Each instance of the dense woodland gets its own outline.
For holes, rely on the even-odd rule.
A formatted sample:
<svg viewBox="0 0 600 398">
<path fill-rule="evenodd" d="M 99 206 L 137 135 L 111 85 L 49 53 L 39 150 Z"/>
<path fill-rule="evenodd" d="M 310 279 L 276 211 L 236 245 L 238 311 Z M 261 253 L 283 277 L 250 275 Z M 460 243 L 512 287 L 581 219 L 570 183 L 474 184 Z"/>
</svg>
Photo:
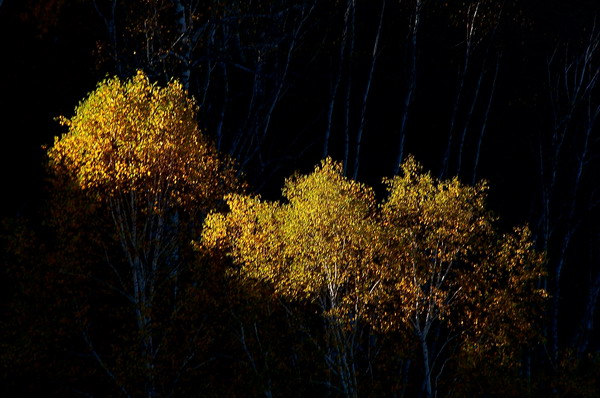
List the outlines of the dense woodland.
<svg viewBox="0 0 600 398">
<path fill-rule="evenodd" d="M 2 396 L 199 396 L 588 397 L 600 396 L 600 207 L 600 136 L 599 131 L 600 5 L 590 0 L 228 0 L 0 0 L 0 113 L 5 121 L 1 156 L 3 193 L 0 232 L 0 389 Z"/>
</svg>

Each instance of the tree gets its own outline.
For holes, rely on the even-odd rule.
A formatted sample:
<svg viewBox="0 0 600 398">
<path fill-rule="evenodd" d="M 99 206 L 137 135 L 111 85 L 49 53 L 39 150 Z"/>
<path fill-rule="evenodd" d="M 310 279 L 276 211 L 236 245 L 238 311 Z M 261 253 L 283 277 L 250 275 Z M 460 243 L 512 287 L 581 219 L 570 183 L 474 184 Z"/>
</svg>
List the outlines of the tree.
<svg viewBox="0 0 600 398">
<path fill-rule="evenodd" d="M 377 228 L 373 215 L 376 209 L 374 194 L 369 187 L 344 177 L 342 165 L 327 158 L 310 175 L 293 177 L 287 180 L 283 192 L 286 203 L 264 202 L 260 198 L 237 195 L 229 196 L 227 200 L 230 210 L 227 215 L 213 214 L 208 217 L 203 235 L 203 244 L 209 247 L 221 246 L 228 250 L 246 278 L 271 284 L 277 295 L 286 300 L 316 303 L 325 319 L 327 348 L 325 358 L 329 369 L 340 379 L 338 387 L 345 396 L 357 396 L 356 348 L 359 323 L 363 309 L 363 292 L 368 291 L 373 278 L 368 276 L 374 260 Z"/>
<path fill-rule="evenodd" d="M 542 275 L 543 258 L 533 250 L 528 230 L 521 229 L 503 237 L 498 235 L 493 226 L 494 220 L 485 205 L 487 187 L 483 182 L 473 187 L 461 184 L 458 179 L 438 180 L 423 171 L 412 157 L 402 165 L 403 174 L 387 180 L 388 197 L 381 207 L 382 239 L 382 250 L 379 272 L 381 282 L 373 294 L 374 308 L 373 323 L 384 331 L 410 330 L 420 347 L 424 372 L 423 389 L 427 397 L 436 396 L 436 385 L 450 356 L 445 350 L 455 345 L 462 350 L 477 350 L 490 354 L 491 346 L 508 357 L 532 336 L 534 314 L 545 296 L 545 291 L 536 289 L 536 283 Z"/>
<path fill-rule="evenodd" d="M 81 203 L 78 212 L 89 211 L 92 219 L 109 220 L 107 231 L 113 232 L 97 236 L 113 278 L 96 269 L 89 270 L 91 277 L 102 280 L 105 287 L 119 294 L 133 312 L 135 343 L 134 355 L 138 357 L 144 394 L 148 396 L 167 394 L 196 355 L 194 344 L 184 345 L 183 350 L 168 352 L 173 324 L 182 317 L 194 298 L 190 294 L 202 281 L 185 279 L 198 276 L 192 266 L 190 241 L 198 234 L 203 215 L 218 204 L 224 194 L 236 189 L 237 183 L 231 161 L 220 155 L 198 128 L 196 119 L 197 105 L 178 82 L 174 81 L 163 87 L 152 84 L 143 72 L 138 72 L 132 79 L 125 81 L 115 78 L 105 80 L 77 106 L 74 117 L 59 119 L 69 129 L 48 151 L 48 165 L 57 194 L 73 198 L 56 204 L 53 215 L 57 224 L 70 223 L 65 214 L 74 203 Z M 90 353 L 126 395 L 132 395 L 131 380 L 123 381 L 96 346 L 86 326 L 84 334 Z M 174 363 L 177 370 L 166 382 L 159 366 L 161 361 Z M 111 242 L 111 235 L 122 253 L 117 256 Z M 84 224 L 90 217 L 79 218 Z M 177 351 L 180 357 L 170 358 Z"/>
<path fill-rule="evenodd" d="M 593 180 L 598 171 L 597 154 L 597 135 L 595 131 L 600 111 L 598 103 L 598 80 L 600 69 L 597 64 L 600 45 L 600 33 L 595 25 L 580 46 L 557 46 L 547 63 L 548 89 L 552 123 L 549 130 L 540 134 L 539 141 L 538 167 L 540 184 L 537 210 L 538 238 L 541 247 L 550 253 L 549 291 L 553 294 L 548 329 L 553 362 L 558 363 L 560 350 L 570 345 L 580 355 L 587 351 L 600 291 L 600 274 L 595 269 L 593 257 L 584 259 L 583 251 L 592 253 L 594 249 L 581 249 L 586 246 L 597 247 L 595 222 L 587 225 L 587 220 L 592 220 L 598 204 L 597 188 L 585 180 Z M 576 244 L 583 246 L 579 249 L 576 274 L 587 275 L 576 285 L 587 285 L 589 291 L 583 305 L 583 313 L 578 321 L 580 325 L 576 331 L 566 325 L 576 323 L 571 321 L 560 324 L 563 296 L 571 294 L 564 286 L 564 275 L 572 266 L 569 259 L 571 248 Z M 589 242 L 577 242 L 577 233 L 584 228 L 588 229 L 583 235 L 592 237 Z"/>
<path fill-rule="evenodd" d="M 403 175 L 387 180 L 389 197 L 378 207 L 372 191 L 369 187 L 344 177 L 342 165 L 327 159 L 311 174 L 288 179 L 283 191 L 286 203 L 266 202 L 257 197 L 234 195 L 228 197 L 230 213 L 209 215 L 203 234 L 203 245 L 227 251 L 247 279 L 269 284 L 280 297 L 289 300 L 313 302 L 318 305 L 326 321 L 330 346 L 326 360 L 339 379 L 341 390 L 346 397 L 357 395 L 357 351 L 368 351 L 357 338 L 360 328 L 369 324 L 384 336 L 400 332 L 405 345 L 410 346 L 414 337 L 421 353 L 424 372 L 422 390 L 429 398 L 437 393 L 437 384 L 448 361 L 456 359 L 455 352 L 468 353 L 471 358 L 494 358 L 503 363 L 511 361 L 518 356 L 523 344 L 534 337 L 534 325 L 546 293 L 535 286 L 542 273 L 543 257 L 534 251 L 527 229 L 518 229 L 512 234 L 500 235 L 494 227 L 495 220 L 485 206 L 487 186 L 482 183 L 474 187 L 463 185 L 456 179 L 439 181 L 423 171 L 411 156 L 402 166 Z"/>
</svg>

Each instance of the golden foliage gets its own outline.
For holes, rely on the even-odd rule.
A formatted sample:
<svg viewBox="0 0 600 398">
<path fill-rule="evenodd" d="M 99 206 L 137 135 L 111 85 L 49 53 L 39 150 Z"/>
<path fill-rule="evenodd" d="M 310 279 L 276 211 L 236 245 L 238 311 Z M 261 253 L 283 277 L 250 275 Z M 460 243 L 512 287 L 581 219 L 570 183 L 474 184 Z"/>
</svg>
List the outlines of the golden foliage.
<svg viewBox="0 0 600 398">
<path fill-rule="evenodd" d="M 424 172 L 412 157 L 402 165 L 402 174 L 386 181 L 389 197 L 378 206 L 370 187 L 343 177 L 341 165 L 326 158 L 310 175 L 288 178 L 283 192 L 286 202 L 266 202 L 257 197 L 235 195 L 227 197 L 230 213 L 210 215 L 206 221 L 202 245 L 227 251 L 245 278 L 271 283 L 277 293 L 290 299 L 307 300 L 320 304 L 325 314 L 336 314 L 337 319 L 354 319 L 359 317 L 382 332 L 409 330 L 424 339 L 433 326 L 442 324 L 462 336 L 463 349 L 481 353 L 493 351 L 509 358 L 509 349 L 516 349 L 532 337 L 545 292 L 535 286 L 542 274 L 544 258 L 534 250 L 528 229 L 522 228 L 501 236 L 494 227 L 495 219 L 486 208 L 487 185 L 466 186 L 456 179 L 439 180 Z"/>
<path fill-rule="evenodd" d="M 464 349 L 480 356 L 493 352 L 500 357 L 501 364 L 510 366 L 513 359 L 512 350 L 522 348 L 527 342 L 540 337 L 536 324 L 541 320 L 543 304 L 548 297 L 546 291 L 538 286 L 541 279 L 544 275 L 543 265 L 545 261 L 544 256 L 534 250 L 530 230 L 521 226 L 502 236 L 489 247 L 489 254 L 481 259 L 481 263 L 476 272 L 472 272 L 464 279 L 469 283 L 464 283 L 461 324 L 470 326 L 464 338 L 467 342 Z"/>
<path fill-rule="evenodd" d="M 207 138 L 199 131 L 196 119 L 197 105 L 180 84 L 174 81 L 163 87 L 151 83 L 143 71 L 125 82 L 115 78 L 105 80 L 77 106 L 74 117 L 60 119 L 69 130 L 48 151 L 53 193 L 50 222 L 58 232 L 58 267 L 89 281 L 99 281 L 110 289 L 106 292 L 125 299 L 123 307 L 118 299 L 94 300 L 95 305 L 108 306 L 99 311 L 118 331 L 114 335 L 116 341 L 108 362 L 98 361 L 101 368 L 111 367 L 109 375 L 121 389 L 144 390 L 146 396 L 173 388 L 176 372 L 193 371 L 189 360 L 211 344 L 213 327 L 205 329 L 202 321 L 215 307 L 212 288 L 220 281 L 218 271 L 203 276 L 189 242 L 196 236 L 203 216 L 221 201 L 225 193 L 234 191 L 238 186 L 232 162 L 219 154 Z"/>
<path fill-rule="evenodd" d="M 482 183 L 474 187 L 462 185 L 457 179 L 438 181 L 429 174 L 425 173 L 412 157 L 402 165 L 402 175 L 385 181 L 388 187 L 388 197 L 381 207 L 381 220 L 385 250 L 381 253 L 383 260 L 381 266 L 383 278 L 379 300 L 386 309 L 381 326 L 385 329 L 399 328 L 398 320 L 407 323 L 436 319 L 446 316 L 457 298 L 456 294 L 460 287 L 459 267 L 473 267 L 480 254 L 484 254 L 486 242 L 492 238 L 492 218 L 485 208 L 486 185 Z"/>
<path fill-rule="evenodd" d="M 56 174 L 66 174 L 73 178 L 81 189 L 107 196 L 131 192 L 141 192 L 152 195 L 174 205 L 185 207 L 213 202 L 234 185 L 235 176 L 229 161 L 221 158 L 209 141 L 199 130 L 196 121 L 197 106 L 179 82 L 173 81 L 164 88 L 151 83 L 146 75 L 140 71 L 132 79 L 123 82 L 118 78 L 103 80 L 91 94 L 78 105 L 72 118 L 61 117 L 60 122 L 69 128 L 69 132 L 56 139 L 53 147 L 48 151 L 50 168 Z"/>
<path fill-rule="evenodd" d="M 207 246 L 227 248 L 245 276 L 252 279 L 268 282 L 273 285 L 277 293 L 290 299 L 308 300 L 319 304 L 324 311 L 338 311 L 340 307 L 350 308 L 357 304 L 359 286 L 370 282 L 363 274 L 373 268 L 377 230 L 373 216 L 376 208 L 374 194 L 370 188 L 342 176 L 342 165 L 326 158 L 311 175 L 294 177 L 287 180 L 283 192 L 286 202 L 282 203 L 261 201 L 260 198 L 235 195 L 227 197 L 230 211 L 227 215 L 213 214 L 206 221 L 202 243 Z"/>
</svg>

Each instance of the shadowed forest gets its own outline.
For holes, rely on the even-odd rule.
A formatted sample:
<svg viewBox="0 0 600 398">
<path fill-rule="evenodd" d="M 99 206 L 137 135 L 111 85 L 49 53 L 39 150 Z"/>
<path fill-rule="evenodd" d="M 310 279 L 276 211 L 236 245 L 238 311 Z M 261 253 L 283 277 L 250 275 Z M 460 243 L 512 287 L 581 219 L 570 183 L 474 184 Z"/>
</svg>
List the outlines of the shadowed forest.
<svg viewBox="0 0 600 398">
<path fill-rule="evenodd" d="M 4 121 L 0 156 L 3 192 L 0 237 L 0 395 L 67 397 L 321 396 L 332 397 L 597 397 L 600 393 L 600 183 L 600 84 L 600 6 L 592 0 L 228 0 L 0 0 L 0 114 Z"/>
</svg>

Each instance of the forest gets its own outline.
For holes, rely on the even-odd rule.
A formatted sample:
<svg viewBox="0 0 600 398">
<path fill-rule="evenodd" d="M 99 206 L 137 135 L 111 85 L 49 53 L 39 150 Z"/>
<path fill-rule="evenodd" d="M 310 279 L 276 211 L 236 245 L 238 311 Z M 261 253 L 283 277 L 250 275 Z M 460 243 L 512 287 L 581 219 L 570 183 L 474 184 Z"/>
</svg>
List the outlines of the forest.
<svg viewBox="0 0 600 398">
<path fill-rule="evenodd" d="M 600 129 L 596 122 L 600 112 L 600 2 L 583 0 L 0 0 L 0 114 L 4 122 L 0 157 L 3 188 L 0 231 L 0 395 L 59 397 L 281 397 L 596 397 L 600 395 Z"/>
</svg>

